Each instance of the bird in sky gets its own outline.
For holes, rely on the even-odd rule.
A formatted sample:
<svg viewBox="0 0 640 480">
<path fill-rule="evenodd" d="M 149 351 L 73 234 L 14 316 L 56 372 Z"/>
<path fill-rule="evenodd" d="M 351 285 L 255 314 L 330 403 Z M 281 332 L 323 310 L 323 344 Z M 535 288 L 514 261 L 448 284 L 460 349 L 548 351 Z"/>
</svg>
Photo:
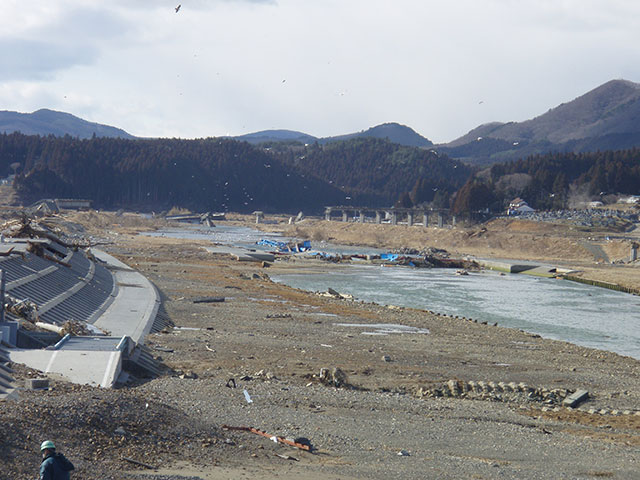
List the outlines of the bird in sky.
<svg viewBox="0 0 640 480">
<path fill-rule="evenodd" d="M 181 8 L 181 4 L 180 4 L 176 7 L 175 8 L 175 13 L 178 13 L 179 12 Z"/>
</svg>

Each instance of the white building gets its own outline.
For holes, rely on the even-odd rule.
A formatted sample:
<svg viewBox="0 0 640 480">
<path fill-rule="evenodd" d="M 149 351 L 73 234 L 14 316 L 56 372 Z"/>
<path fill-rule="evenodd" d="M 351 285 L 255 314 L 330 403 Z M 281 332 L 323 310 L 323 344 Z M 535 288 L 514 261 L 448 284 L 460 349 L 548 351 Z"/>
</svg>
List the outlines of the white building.
<svg viewBox="0 0 640 480">
<path fill-rule="evenodd" d="M 535 210 L 528 205 L 526 201 L 518 197 L 510 202 L 509 206 L 507 210 L 507 215 L 517 215 L 525 213 L 534 212 Z"/>
</svg>

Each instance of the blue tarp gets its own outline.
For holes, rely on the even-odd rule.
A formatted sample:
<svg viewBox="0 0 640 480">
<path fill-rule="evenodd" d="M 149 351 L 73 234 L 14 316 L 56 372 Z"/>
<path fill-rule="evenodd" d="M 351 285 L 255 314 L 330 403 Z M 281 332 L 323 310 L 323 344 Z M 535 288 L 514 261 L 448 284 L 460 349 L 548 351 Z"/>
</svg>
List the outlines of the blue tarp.
<svg viewBox="0 0 640 480">
<path fill-rule="evenodd" d="M 305 241 L 301 244 L 297 243 L 289 243 L 266 239 L 261 239 L 255 244 L 265 246 L 272 247 L 282 252 L 305 252 L 311 250 L 311 244 L 309 240 Z"/>
<path fill-rule="evenodd" d="M 258 245 L 269 246 L 274 247 L 279 249 L 282 248 L 286 248 L 288 247 L 287 243 L 283 242 L 265 239 L 262 239 L 255 243 Z"/>
<path fill-rule="evenodd" d="M 395 261 L 397 260 L 399 256 L 398 254 L 386 253 L 385 254 L 381 254 L 380 257 L 382 260 Z"/>
</svg>

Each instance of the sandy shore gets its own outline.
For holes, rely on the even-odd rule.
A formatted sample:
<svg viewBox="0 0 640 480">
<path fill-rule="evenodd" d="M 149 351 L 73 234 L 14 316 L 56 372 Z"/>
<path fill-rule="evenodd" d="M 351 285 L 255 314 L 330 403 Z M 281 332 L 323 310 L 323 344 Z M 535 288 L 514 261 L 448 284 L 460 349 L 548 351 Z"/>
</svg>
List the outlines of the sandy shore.
<svg viewBox="0 0 640 480">
<path fill-rule="evenodd" d="M 88 228 L 114 241 L 105 249 L 149 277 L 162 293 L 165 312 L 177 327 L 150 336 L 147 343 L 167 369 L 166 375 L 111 392 L 57 382 L 50 392 L 23 392 L 21 402 L 2 405 L 0 459 L 10 468 L 0 478 L 22 478 L 37 468 L 37 444 L 43 434 L 54 438 L 76 463 L 80 478 L 226 478 L 384 479 L 389 478 L 636 478 L 640 460 L 640 391 L 640 362 L 634 359 L 551 340 L 523 332 L 418 310 L 388 307 L 314 295 L 270 282 L 270 271 L 297 267 L 283 262 L 268 268 L 205 252 L 202 242 L 143 237 L 133 234 L 141 225 L 110 225 L 108 234 L 95 217 Z M 249 433 L 222 430 L 224 424 L 254 427 L 278 436 L 307 438 L 315 449 L 311 454 Z M 342 324 L 398 324 L 430 332 L 372 336 Z M 577 389 L 588 389 L 590 397 L 581 410 L 562 408 L 562 397 Z M 338 368 L 337 387 L 322 383 L 318 374 Z M 156 471 L 146 471 L 122 459 L 123 455 L 154 466 Z M 200 296 L 224 296 L 224 303 L 193 303 Z M 18 367 L 17 374 L 24 378 L 31 373 Z M 335 232 L 332 241 L 341 241 Z"/>
</svg>

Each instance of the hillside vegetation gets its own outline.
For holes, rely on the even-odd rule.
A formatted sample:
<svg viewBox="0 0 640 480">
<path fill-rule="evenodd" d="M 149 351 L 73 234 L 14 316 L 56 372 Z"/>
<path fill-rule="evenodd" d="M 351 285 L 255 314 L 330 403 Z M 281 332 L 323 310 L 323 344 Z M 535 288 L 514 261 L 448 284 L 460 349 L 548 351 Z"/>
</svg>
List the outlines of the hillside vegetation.
<svg viewBox="0 0 640 480">
<path fill-rule="evenodd" d="M 496 164 L 481 171 L 427 149 L 403 146 L 375 138 L 358 138 L 334 143 L 305 145 L 284 143 L 256 146 L 230 139 L 177 140 L 169 139 L 130 140 L 109 138 L 86 139 L 30 136 L 0 133 L 0 178 L 17 171 L 14 185 L 25 203 L 48 197 L 90 198 L 96 208 L 130 208 L 156 210 L 178 207 L 201 211 L 276 211 L 294 213 L 303 209 L 307 214 L 320 214 L 326 205 L 347 205 L 371 207 L 415 206 L 452 209 L 458 214 L 482 211 L 502 212 L 511 199 L 520 196 L 536 209 L 560 209 L 575 206 L 578 200 L 604 199 L 611 194 L 640 194 L 640 149 L 594 153 L 561 153 L 533 156 L 514 162 Z"/>
</svg>

